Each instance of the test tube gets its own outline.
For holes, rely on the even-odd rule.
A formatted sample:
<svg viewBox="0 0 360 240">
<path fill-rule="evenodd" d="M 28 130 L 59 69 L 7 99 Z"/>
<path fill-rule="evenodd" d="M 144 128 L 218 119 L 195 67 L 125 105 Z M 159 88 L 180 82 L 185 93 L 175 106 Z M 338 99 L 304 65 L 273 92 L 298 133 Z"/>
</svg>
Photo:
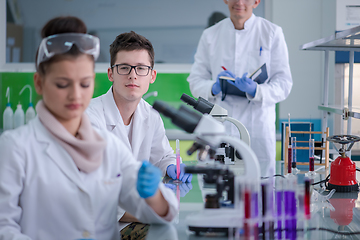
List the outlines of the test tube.
<svg viewBox="0 0 360 240">
<path fill-rule="evenodd" d="M 310 139 L 309 144 L 309 171 L 314 171 L 314 139 Z"/>
<path fill-rule="evenodd" d="M 291 137 L 289 137 L 288 152 L 288 164 L 287 169 L 288 167 L 288 173 L 292 173 L 292 150 Z"/>
<path fill-rule="evenodd" d="M 275 193 L 275 199 L 276 203 L 275 203 L 276 223 L 276 239 L 282 239 L 282 233 L 283 225 L 282 227 L 283 215 L 283 194 L 284 186 L 283 188 L 284 180 L 281 178 L 276 179 L 276 181 L 277 181 Z"/>
<path fill-rule="evenodd" d="M 284 192 L 284 196 L 285 228 L 285 238 L 288 239 L 296 239 L 296 211 L 297 213 L 296 204 L 296 193 L 297 179 L 296 175 L 294 175 L 287 178 L 287 184 L 286 189 Z"/>
<path fill-rule="evenodd" d="M 250 185 L 249 183 L 245 183 L 243 194 L 244 208 L 244 237 L 247 239 L 249 239 L 251 235 L 251 211 L 252 207 L 251 194 L 251 190 Z"/>
<path fill-rule="evenodd" d="M 314 154 L 315 146 L 314 142 L 315 143 L 314 139 L 310 139 L 309 142 L 309 173 L 308 171 L 305 175 L 308 177 L 312 177 L 316 175 L 316 172 L 314 170 Z"/>
<path fill-rule="evenodd" d="M 297 169 L 297 163 L 296 165 L 297 159 L 297 152 L 296 141 L 296 137 L 292 137 L 292 141 L 291 139 L 292 145 L 292 166 L 291 164 L 292 168 L 292 173 L 295 174 L 299 173 L 300 171 L 301 170 Z"/>
<path fill-rule="evenodd" d="M 310 213 L 310 179 L 305 179 L 305 186 L 304 203 L 304 215 L 306 220 L 309 220 L 311 216 Z"/>
<path fill-rule="evenodd" d="M 268 191 L 267 187 L 267 183 L 264 179 L 261 184 L 261 194 L 262 212 L 262 231 L 263 239 L 267 239 L 265 238 L 267 230 L 266 227 L 266 221 L 267 203 L 267 191 Z"/>
<path fill-rule="evenodd" d="M 259 233 L 258 226 L 259 228 L 258 220 L 259 222 L 258 215 L 258 205 L 259 187 L 260 183 L 256 181 L 254 182 L 246 182 L 245 185 L 243 193 L 244 211 L 244 239 L 257 239 Z"/>
<path fill-rule="evenodd" d="M 296 168 L 296 137 L 291 137 L 292 151 L 292 168 Z"/>
<path fill-rule="evenodd" d="M 253 182 L 252 183 L 252 213 L 253 225 L 253 229 L 252 234 L 256 239 L 259 234 L 259 223 L 258 225 L 259 219 L 259 199 L 260 187 L 260 183 L 259 181 L 255 181 Z"/>
<path fill-rule="evenodd" d="M 263 235 L 262 239 L 274 239 L 274 227 L 273 208 L 273 202 L 274 204 L 273 197 L 274 192 L 273 189 L 273 184 L 272 177 L 271 177 L 267 180 L 263 181 L 261 185 L 262 201 L 262 235 Z"/>
</svg>

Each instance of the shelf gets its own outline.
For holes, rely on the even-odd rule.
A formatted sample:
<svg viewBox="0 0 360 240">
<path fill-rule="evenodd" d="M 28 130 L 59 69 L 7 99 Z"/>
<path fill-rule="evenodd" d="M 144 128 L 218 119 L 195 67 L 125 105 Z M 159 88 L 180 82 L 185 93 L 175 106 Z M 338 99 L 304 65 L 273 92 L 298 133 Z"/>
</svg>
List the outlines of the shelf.
<svg viewBox="0 0 360 240">
<path fill-rule="evenodd" d="M 350 112 L 349 109 L 345 107 L 337 106 L 325 106 L 321 105 L 317 107 L 320 110 L 337 114 L 342 115 L 344 120 L 346 120 L 350 117 L 360 119 L 360 108 L 356 108 L 354 106 Z"/>
<path fill-rule="evenodd" d="M 321 110 L 337 114 L 342 115 L 343 113 L 343 109 L 345 108 L 338 106 L 326 106 L 320 105 L 319 104 L 318 109 Z"/>
<path fill-rule="evenodd" d="M 320 50 L 325 51 L 323 50 L 338 51 L 360 51 L 360 26 L 352 28 L 339 32 L 338 32 L 333 35 L 304 44 L 300 46 L 300 50 Z"/>
</svg>

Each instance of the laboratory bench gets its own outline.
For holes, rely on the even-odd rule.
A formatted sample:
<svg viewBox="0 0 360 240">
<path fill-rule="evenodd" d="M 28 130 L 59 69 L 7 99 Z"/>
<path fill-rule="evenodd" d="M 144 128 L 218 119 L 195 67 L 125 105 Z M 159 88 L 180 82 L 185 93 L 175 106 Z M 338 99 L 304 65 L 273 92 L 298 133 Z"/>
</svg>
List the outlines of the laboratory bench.
<svg viewBox="0 0 360 240">
<path fill-rule="evenodd" d="M 311 207 L 311 219 L 305 222 L 303 219 L 303 215 L 298 209 L 298 217 L 300 217 L 297 222 L 297 237 L 292 239 L 360 239 L 360 200 L 358 192 L 346 193 L 339 193 L 335 192 L 329 200 L 318 201 L 314 202 L 312 198 Z M 186 189 L 184 193 L 180 193 L 180 209 L 179 214 L 173 223 L 162 225 L 151 225 L 148 231 L 147 240 L 158 239 L 216 239 L 220 240 L 227 239 L 238 239 L 227 234 L 201 233 L 198 235 L 188 230 L 186 217 L 199 212 L 204 209 L 204 187 L 202 174 L 194 174 L 192 180 L 191 184 L 182 183 Z M 296 175 L 298 180 L 298 189 L 302 188 L 305 174 L 309 170 L 304 166 L 299 166 L 300 172 Z M 319 168 L 314 179 L 315 183 L 326 178 L 329 172 L 323 168 Z M 276 174 L 283 174 L 283 162 L 277 160 L 276 165 Z M 233 167 L 235 172 L 242 172 L 238 170 L 244 165 L 234 164 L 236 165 L 228 165 L 231 170 Z M 312 188 L 320 193 L 323 185 L 318 184 Z M 186 165 L 196 165 L 197 161 L 189 161 Z M 324 191 L 321 196 L 326 196 L 330 191 Z M 265 239 L 260 234 L 258 239 Z M 356 166 L 360 166 L 360 162 L 356 162 Z M 305 228 L 310 230 L 303 231 L 305 223 Z M 286 239 L 283 232 L 282 239 Z M 357 180 L 360 176 L 357 172 Z M 299 205 L 299 198 L 296 204 Z M 221 218 L 217 220 L 221 223 Z M 274 178 L 281 178 L 279 176 Z"/>
</svg>

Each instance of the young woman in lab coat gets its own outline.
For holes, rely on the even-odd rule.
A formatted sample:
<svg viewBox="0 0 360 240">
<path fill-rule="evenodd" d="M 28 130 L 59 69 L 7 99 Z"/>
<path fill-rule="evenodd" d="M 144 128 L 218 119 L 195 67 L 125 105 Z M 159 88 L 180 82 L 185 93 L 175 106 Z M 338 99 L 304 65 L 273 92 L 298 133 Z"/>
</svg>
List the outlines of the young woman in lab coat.
<svg viewBox="0 0 360 240">
<path fill-rule="evenodd" d="M 249 132 L 251 139 L 251 147 L 254 151 L 259 161 L 261 168 L 261 176 L 272 176 L 274 172 L 268 172 L 275 169 L 276 132 L 275 125 L 275 107 L 277 103 L 286 99 L 290 93 L 293 84 L 290 70 L 288 52 L 282 28 L 253 14 L 253 9 L 259 5 L 260 0 L 223 0 L 228 6 L 230 16 L 204 31 L 200 39 L 195 56 L 195 60 L 188 78 L 191 92 L 195 97 L 202 97 L 227 109 L 229 115 L 243 123 Z M 223 101 L 219 81 L 219 76 L 226 76 L 237 77 L 234 87 L 246 93 L 245 97 L 228 94 Z M 264 64 L 266 63 L 268 79 L 263 84 L 259 84 L 246 77 L 246 73 L 251 73 Z M 232 124 L 224 123 L 229 134 L 238 137 L 238 131 Z"/>
<path fill-rule="evenodd" d="M 95 130 L 84 112 L 92 98 L 94 87 L 94 63 L 99 53 L 99 38 L 86 34 L 86 26 L 80 19 L 73 17 L 59 17 L 49 21 L 42 30 L 43 39 L 39 47 L 34 82 L 37 93 L 44 98 L 36 105 L 38 116 L 26 125 L 11 131 L 4 132 L 0 138 L 0 239 L 35 239 L 39 240 L 88 238 L 95 239 L 119 239 L 117 219 L 117 206 L 119 205 L 140 220 L 149 223 L 164 223 L 172 220 L 178 211 L 177 201 L 172 191 L 159 182 L 161 173 L 159 169 L 147 162 L 141 163 L 136 161 L 129 150 L 112 134 L 107 131 Z"/>
</svg>

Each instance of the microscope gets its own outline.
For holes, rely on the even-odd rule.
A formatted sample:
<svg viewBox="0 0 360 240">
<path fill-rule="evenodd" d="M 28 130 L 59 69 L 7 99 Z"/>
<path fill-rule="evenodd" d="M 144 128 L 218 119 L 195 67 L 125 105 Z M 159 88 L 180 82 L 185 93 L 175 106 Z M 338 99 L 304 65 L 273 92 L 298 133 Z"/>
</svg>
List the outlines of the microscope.
<svg viewBox="0 0 360 240">
<path fill-rule="evenodd" d="M 223 108 L 216 104 L 210 102 L 201 97 L 196 100 L 188 95 L 183 93 L 180 99 L 189 105 L 193 106 L 195 110 L 196 110 L 203 114 L 208 114 L 217 120 L 222 123 L 226 121 L 233 123 L 238 130 L 240 135 L 240 139 L 244 142 L 250 146 L 250 137 L 248 132 L 244 125 L 240 122 L 232 117 L 228 117 L 228 113 L 226 109 Z M 241 159 L 240 155 L 233 147 L 226 143 L 222 143 L 219 149 L 215 159 L 226 164 L 234 164 L 235 161 Z"/>
<path fill-rule="evenodd" d="M 188 216 L 186 220 L 190 231 L 195 231 L 197 235 L 201 232 L 228 232 L 228 228 L 236 228 L 242 223 L 244 216 L 244 209 L 240 207 L 240 183 L 245 182 L 259 182 L 260 178 L 260 169 L 258 160 L 252 149 L 243 141 L 231 136 L 225 135 L 225 126 L 208 114 L 201 115 L 183 106 L 177 110 L 163 102 L 159 101 L 154 101 L 153 108 L 158 112 L 171 119 L 172 123 L 189 133 L 195 134 L 195 141 L 191 148 L 186 153 L 190 155 L 199 149 L 198 157 L 200 162 L 215 157 L 216 149 L 224 142 L 231 144 L 240 153 L 245 164 L 245 174 L 235 176 L 225 165 L 216 163 L 212 165 L 190 166 L 185 168 L 185 172 L 192 173 L 196 173 L 208 175 L 208 179 L 216 179 L 216 193 L 207 195 L 205 201 L 205 208 L 199 213 Z M 219 203 L 223 190 L 227 192 L 227 199 L 233 203 L 232 207 L 221 207 Z"/>
</svg>

